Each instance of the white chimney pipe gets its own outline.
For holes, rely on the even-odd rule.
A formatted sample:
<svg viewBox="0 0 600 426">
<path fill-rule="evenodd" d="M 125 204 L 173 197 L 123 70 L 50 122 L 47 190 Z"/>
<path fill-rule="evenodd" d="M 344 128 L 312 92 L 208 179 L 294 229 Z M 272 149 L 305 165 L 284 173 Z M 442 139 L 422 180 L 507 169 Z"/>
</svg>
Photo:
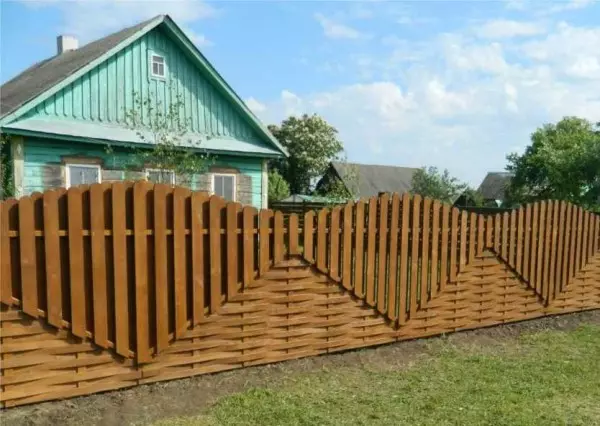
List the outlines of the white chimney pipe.
<svg viewBox="0 0 600 426">
<path fill-rule="evenodd" d="M 75 50 L 79 47 L 79 42 L 75 37 L 67 35 L 59 35 L 57 38 L 57 54 L 59 55 L 63 53 L 68 51 Z"/>
</svg>

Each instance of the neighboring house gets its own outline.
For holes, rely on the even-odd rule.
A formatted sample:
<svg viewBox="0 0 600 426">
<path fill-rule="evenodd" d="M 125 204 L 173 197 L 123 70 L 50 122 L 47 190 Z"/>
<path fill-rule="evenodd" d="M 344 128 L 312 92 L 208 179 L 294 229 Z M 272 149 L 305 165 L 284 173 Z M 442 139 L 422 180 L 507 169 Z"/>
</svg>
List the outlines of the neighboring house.
<svg viewBox="0 0 600 426">
<path fill-rule="evenodd" d="M 134 96 L 160 101 L 166 109 L 178 95 L 183 102 L 182 111 L 189 123 L 186 140 L 201 140 L 200 147 L 213 155 L 215 162 L 207 174 L 194 177 L 190 185 L 194 190 L 204 190 L 257 207 L 267 207 L 267 160 L 288 155 L 263 124 L 259 121 L 170 17 L 162 15 L 78 48 L 77 39 L 61 35 L 57 40 L 57 54 L 32 66 L 0 87 L 0 130 L 10 138 L 9 158 L 17 197 L 54 187 L 129 179 L 156 180 L 157 174 L 151 170 L 135 170 L 133 174 L 123 169 L 132 146 L 144 147 L 138 133 L 126 125 L 125 113 L 134 107 Z M 177 176 L 170 176 L 174 183 L 180 182 Z M 109 155 L 106 148 L 110 145 L 113 152 Z M 194 143 L 189 149 L 198 149 Z"/>
<path fill-rule="evenodd" d="M 389 193 L 393 192 L 400 193 L 410 192 L 411 188 L 413 175 L 418 170 L 418 168 L 350 163 L 332 162 L 331 163 L 325 174 L 317 184 L 316 189 L 317 193 L 321 191 L 326 192 L 328 187 L 340 182 L 355 195 L 356 198 L 364 198 L 376 196 L 383 192 Z"/>
<path fill-rule="evenodd" d="M 478 191 L 482 196 L 484 200 L 484 204 L 487 206 L 491 206 L 498 207 L 502 205 L 506 198 L 505 193 L 512 177 L 511 172 L 489 172 L 485 177 L 478 189 Z"/>
</svg>

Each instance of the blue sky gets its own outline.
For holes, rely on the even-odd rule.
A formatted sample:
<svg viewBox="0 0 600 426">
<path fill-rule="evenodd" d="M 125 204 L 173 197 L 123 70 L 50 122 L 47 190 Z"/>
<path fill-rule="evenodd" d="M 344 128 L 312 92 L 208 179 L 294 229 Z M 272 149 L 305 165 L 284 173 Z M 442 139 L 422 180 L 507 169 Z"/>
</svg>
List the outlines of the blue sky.
<svg viewBox="0 0 600 426">
<path fill-rule="evenodd" d="M 588 0 L 542 1 L 354 1 L 220 1 L 176 0 L 168 2 L 115 0 L 65 1 L 0 1 L 0 81 L 5 81 L 35 62 L 54 54 L 56 34 L 65 33 L 76 35 L 82 44 L 160 13 L 171 15 L 253 110 L 265 123 L 277 123 L 290 114 L 319 113 L 339 130 L 350 160 L 365 163 L 448 168 L 455 176 L 477 186 L 487 171 L 504 170 L 506 153 L 523 150 L 536 127 L 570 114 L 597 120 L 600 116 L 600 3 Z"/>
</svg>

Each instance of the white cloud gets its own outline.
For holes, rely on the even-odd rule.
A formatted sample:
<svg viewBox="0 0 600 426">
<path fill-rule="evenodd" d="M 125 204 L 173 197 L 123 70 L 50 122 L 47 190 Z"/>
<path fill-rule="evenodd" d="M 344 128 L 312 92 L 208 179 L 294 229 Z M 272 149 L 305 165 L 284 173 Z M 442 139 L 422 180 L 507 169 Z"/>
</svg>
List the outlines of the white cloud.
<svg viewBox="0 0 600 426">
<path fill-rule="evenodd" d="M 173 0 L 166 2 L 155 0 L 138 1 L 132 0 L 110 0 L 88 1 L 81 0 L 67 1 L 46 0 L 37 2 L 23 1 L 31 7 L 56 7 L 61 11 L 63 23 L 58 31 L 76 36 L 84 43 L 98 38 L 118 30 L 135 24 L 160 14 L 168 14 L 181 26 L 187 29 L 187 33 L 192 41 L 201 47 L 211 44 L 203 35 L 197 33 L 189 28 L 191 24 L 199 20 L 214 17 L 219 11 L 209 4 L 199 0 Z"/>
<path fill-rule="evenodd" d="M 256 114 L 260 114 L 266 110 L 266 106 L 262 103 L 252 97 L 251 97 L 246 100 L 245 99 L 245 103 L 250 110 Z"/>
<path fill-rule="evenodd" d="M 497 19 L 495 20 L 487 21 L 475 29 L 475 34 L 481 38 L 498 39 L 517 37 L 531 36 L 543 33 L 546 27 L 542 24 L 537 22 L 525 22 L 501 19 Z"/>
<path fill-rule="evenodd" d="M 338 23 L 330 19 L 319 13 L 315 14 L 315 19 L 319 22 L 323 29 L 325 36 L 329 38 L 336 39 L 357 39 L 365 37 L 361 32 L 353 28 L 343 24 Z"/>
<path fill-rule="evenodd" d="M 572 0 L 564 2 L 558 2 L 548 9 L 546 13 L 561 13 L 561 12 L 577 10 L 585 8 L 593 4 L 597 0 Z"/>
</svg>

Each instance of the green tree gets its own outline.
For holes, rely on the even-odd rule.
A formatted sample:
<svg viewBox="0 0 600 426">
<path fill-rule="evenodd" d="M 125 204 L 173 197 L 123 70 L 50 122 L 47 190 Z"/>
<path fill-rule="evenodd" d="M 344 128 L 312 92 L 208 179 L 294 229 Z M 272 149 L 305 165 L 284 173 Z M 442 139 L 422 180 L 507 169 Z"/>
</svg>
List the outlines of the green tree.
<svg viewBox="0 0 600 426">
<path fill-rule="evenodd" d="M 268 177 L 268 196 L 269 202 L 279 201 L 289 196 L 290 192 L 289 185 L 285 179 L 281 176 L 277 170 L 270 170 Z"/>
<path fill-rule="evenodd" d="M 472 204 L 478 205 L 481 204 L 481 198 L 477 192 L 473 190 L 465 183 L 460 182 L 457 178 L 451 176 L 447 168 L 442 172 L 435 167 L 422 168 L 417 170 L 413 176 L 411 185 L 413 194 L 417 194 L 451 204 L 460 196 L 464 194 L 470 199 Z"/>
<path fill-rule="evenodd" d="M 338 138 L 338 131 L 317 114 L 309 115 L 305 114 L 300 117 L 292 116 L 282 122 L 280 126 L 270 125 L 269 129 L 274 136 L 287 150 L 289 154 L 289 158 L 276 161 L 273 165 L 289 184 L 291 193 L 306 194 L 310 193 L 316 180 L 323 175 L 331 161 L 336 160 L 343 151 L 343 144 Z"/>
<path fill-rule="evenodd" d="M 6 199 L 14 196 L 13 171 L 10 159 L 10 136 L 6 134 L 0 134 L 0 199 Z"/>
<path fill-rule="evenodd" d="M 566 200 L 593 209 L 600 209 L 600 126 L 584 119 L 575 117 L 566 117 L 555 124 L 546 124 L 536 130 L 531 137 L 531 143 L 522 155 L 514 153 L 508 155 L 508 170 L 515 174 L 507 190 L 508 203 L 513 204 L 548 199 Z"/>
<path fill-rule="evenodd" d="M 171 183 L 174 173 L 179 184 L 190 185 L 194 176 L 206 172 L 213 160 L 211 156 L 201 147 L 201 141 L 196 135 L 192 136 L 189 130 L 191 126 L 191 118 L 183 115 L 183 102 L 180 97 L 176 97 L 170 104 L 166 105 L 152 97 L 142 98 L 138 94 L 134 98 L 134 107 L 125 112 L 127 127 L 135 132 L 143 145 L 131 149 L 126 168 L 133 171 L 148 169 L 153 171 L 152 179 L 156 182 Z M 112 152 L 112 148 L 108 146 L 107 151 Z"/>
</svg>

